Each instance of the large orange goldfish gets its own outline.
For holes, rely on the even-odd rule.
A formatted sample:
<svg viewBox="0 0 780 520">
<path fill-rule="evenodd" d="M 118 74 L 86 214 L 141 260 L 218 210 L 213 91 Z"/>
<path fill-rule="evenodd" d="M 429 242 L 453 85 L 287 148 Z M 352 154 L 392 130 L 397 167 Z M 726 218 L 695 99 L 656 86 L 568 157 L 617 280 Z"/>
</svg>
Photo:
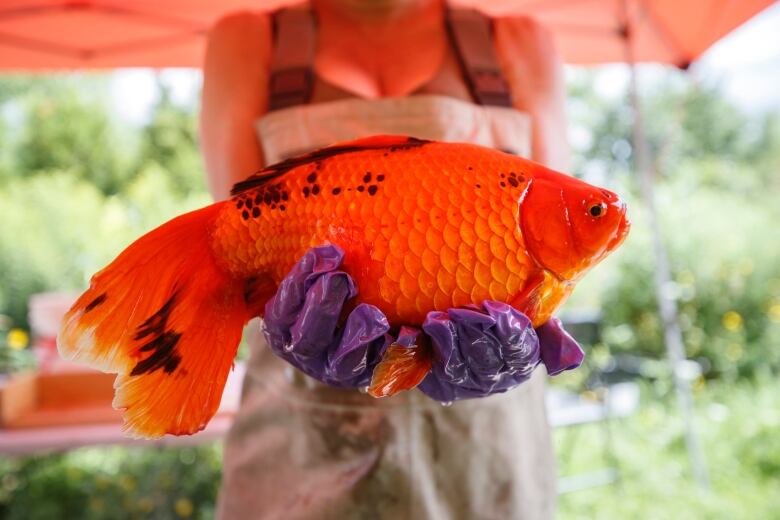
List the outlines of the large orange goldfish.
<svg viewBox="0 0 780 520">
<path fill-rule="evenodd" d="M 123 409 L 126 429 L 137 435 L 190 434 L 201 430 L 216 411 L 246 321 L 263 312 L 264 305 L 293 265 L 310 247 L 327 243 L 338 245 L 346 252 L 343 266 L 359 287 L 359 301 L 373 304 L 386 314 L 391 325 L 420 325 L 428 312 L 491 299 L 506 302 L 531 317 L 535 327 L 545 322 L 566 298 L 579 278 L 620 244 L 629 230 L 624 203 L 613 193 L 550 170 L 525 159 L 475 145 L 438 143 L 405 137 L 377 136 L 332 146 L 271 166 L 233 187 L 233 198 L 175 218 L 137 240 L 92 279 L 90 287 L 67 313 L 57 342 L 62 355 L 117 374 L 114 406 Z M 431 366 L 424 352 L 410 363 L 418 369 Z"/>
</svg>

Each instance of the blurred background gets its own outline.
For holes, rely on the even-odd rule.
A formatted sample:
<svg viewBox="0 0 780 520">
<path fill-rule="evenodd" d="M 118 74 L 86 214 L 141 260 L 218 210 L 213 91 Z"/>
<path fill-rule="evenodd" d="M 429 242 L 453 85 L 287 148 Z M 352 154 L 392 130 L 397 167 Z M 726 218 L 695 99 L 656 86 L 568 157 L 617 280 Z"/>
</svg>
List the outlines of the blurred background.
<svg viewBox="0 0 780 520">
<path fill-rule="evenodd" d="M 693 391 L 693 419 L 708 478 L 697 484 L 685 439 L 686 424 L 677 404 L 656 303 L 652 238 L 633 163 L 635 152 L 627 66 L 567 67 L 569 139 L 573 147 L 573 173 L 627 195 L 634 230 L 626 244 L 580 284 L 564 313 L 583 341 L 588 356 L 582 368 L 553 379 L 550 404 L 561 478 L 559 518 L 780 518 L 780 380 L 780 50 L 780 7 L 776 3 L 713 47 L 687 70 L 661 65 L 638 66 L 639 91 L 655 180 L 658 213 L 669 255 L 672 280 L 662 289 L 677 303 L 687 359 L 677 373 Z M 120 69 L 115 71 L 0 75 L 0 376 L 6 388 L 24 375 L 43 371 L 56 362 L 46 310 L 88 284 L 89 277 L 138 236 L 173 216 L 208 203 L 196 129 L 201 77 L 195 69 Z M 0 437 L 0 518 L 212 518 L 220 478 L 221 450 L 218 432 L 186 445 L 120 445 L 103 436 L 97 446 L 74 447 L 88 442 L 63 443 L 59 429 L 50 427 L 41 443 L 20 449 L 11 436 Z M 10 418 L 19 398 L 5 394 L 0 403 Z"/>
</svg>

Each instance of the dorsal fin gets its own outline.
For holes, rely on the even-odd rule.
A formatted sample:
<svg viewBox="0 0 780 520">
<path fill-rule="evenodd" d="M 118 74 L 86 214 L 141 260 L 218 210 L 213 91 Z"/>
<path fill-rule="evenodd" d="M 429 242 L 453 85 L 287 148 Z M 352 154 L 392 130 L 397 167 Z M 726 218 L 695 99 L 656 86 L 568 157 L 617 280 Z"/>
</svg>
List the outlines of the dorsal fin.
<svg viewBox="0 0 780 520">
<path fill-rule="evenodd" d="M 299 166 L 324 160 L 339 155 L 368 150 L 387 149 L 393 151 L 418 147 L 431 141 L 406 136 L 378 135 L 335 144 L 298 157 L 293 157 L 269 166 L 244 180 L 235 184 L 231 191 L 231 195 L 237 195 L 265 184 L 277 178 L 287 172 Z"/>
</svg>

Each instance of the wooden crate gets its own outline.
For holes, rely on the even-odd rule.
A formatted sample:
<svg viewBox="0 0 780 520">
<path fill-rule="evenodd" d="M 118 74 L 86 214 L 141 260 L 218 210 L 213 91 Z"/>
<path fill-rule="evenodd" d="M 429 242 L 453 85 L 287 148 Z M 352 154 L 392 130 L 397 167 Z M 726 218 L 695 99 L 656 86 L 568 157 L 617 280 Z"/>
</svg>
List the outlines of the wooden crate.
<svg viewBox="0 0 780 520">
<path fill-rule="evenodd" d="M 24 373 L 13 375 L 0 385 L 0 425 L 4 428 L 22 428 L 115 422 L 121 422 L 120 413 L 112 408 L 114 374 L 108 374 L 96 371 L 82 369 L 78 370 L 50 373 Z"/>
</svg>

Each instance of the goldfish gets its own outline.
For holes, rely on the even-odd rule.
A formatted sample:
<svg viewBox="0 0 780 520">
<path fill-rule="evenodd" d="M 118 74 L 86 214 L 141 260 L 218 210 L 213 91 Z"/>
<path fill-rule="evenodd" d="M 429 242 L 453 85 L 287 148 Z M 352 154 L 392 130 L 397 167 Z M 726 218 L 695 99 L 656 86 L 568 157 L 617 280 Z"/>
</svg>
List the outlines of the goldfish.
<svg viewBox="0 0 780 520">
<path fill-rule="evenodd" d="M 355 302 L 373 304 L 386 315 L 391 326 L 420 325 L 428 312 L 495 300 L 507 303 L 529 316 L 534 326 L 544 324 L 564 301 L 580 278 L 624 241 L 630 227 L 624 202 L 615 194 L 517 156 L 471 144 L 436 142 L 401 136 L 375 136 L 329 146 L 270 166 L 234 186 L 231 198 L 174 218 L 135 241 L 93 277 L 89 286 L 65 315 L 57 344 L 62 356 L 116 374 L 114 407 L 123 410 L 124 428 L 131 435 L 153 438 L 166 434 L 191 434 L 203 429 L 216 411 L 247 320 L 263 314 L 264 306 L 295 263 L 310 247 L 333 243 L 344 251 L 343 267 L 360 289 Z M 404 354 L 390 348 L 374 374 L 373 388 L 384 388 L 383 396 L 414 387 L 431 367 L 430 348 Z"/>
</svg>

